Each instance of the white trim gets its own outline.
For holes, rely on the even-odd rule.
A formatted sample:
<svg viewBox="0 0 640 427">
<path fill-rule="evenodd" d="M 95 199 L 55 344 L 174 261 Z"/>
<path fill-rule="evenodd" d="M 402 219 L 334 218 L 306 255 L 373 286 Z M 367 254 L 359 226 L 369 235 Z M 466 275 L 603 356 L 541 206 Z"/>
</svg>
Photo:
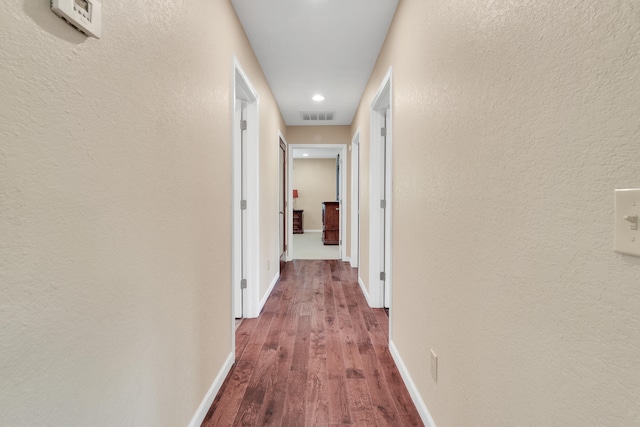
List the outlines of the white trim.
<svg viewBox="0 0 640 427">
<path fill-rule="evenodd" d="M 420 415 L 422 421 L 426 427 L 437 427 L 425 403 L 416 386 L 393 341 L 390 340 L 389 345 L 389 350 L 401 376 Z"/>
<path fill-rule="evenodd" d="M 288 206 L 291 204 L 292 197 L 288 197 L 293 193 L 288 189 L 290 188 L 289 169 L 288 163 L 289 159 L 288 152 L 288 144 L 280 129 L 278 131 L 278 150 L 280 150 L 280 139 L 285 145 L 285 159 L 287 163 L 286 177 L 287 183 L 286 181 L 287 194 L 285 198 L 286 208 L 284 213 L 287 218 L 286 223 L 288 228 L 286 231 L 287 238 L 286 239 L 287 247 L 285 251 L 285 262 L 290 260 L 289 250 L 290 244 L 289 236 L 290 236 L 288 229 L 293 227 L 288 225 L 292 223 L 292 210 L 290 218 Z M 276 227 L 278 231 L 277 248 L 278 259 L 276 263 L 280 264 L 280 225 L 281 227 L 279 212 L 278 215 L 278 223 Z M 278 178 L 278 189 L 277 193 L 278 199 L 276 203 L 279 210 L 280 196 L 280 175 Z M 278 174 L 280 174 L 280 166 L 278 163 Z M 278 155 L 278 162 L 280 162 L 279 153 Z M 265 295 L 269 295 L 268 291 Z"/>
<path fill-rule="evenodd" d="M 286 139 L 282 133 L 280 129 L 278 129 L 278 138 L 282 140 L 288 148 L 288 144 L 286 140 Z M 279 141 L 278 142 L 279 144 Z"/>
<path fill-rule="evenodd" d="M 232 107 L 233 111 L 232 128 L 232 198 L 231 202 L 232 234 L 232 264 L 231 268 L 232 302 L 232 312 L 234 318 L 242 316 L 243 307 L 242 300 L 242 292 L 237 287 L 241 277 L 241 271 L 242 245 L 241 241 L 242 237 L 241 223 L 238 219 L 240 214 L 238 207 L 241 189 L 240 188 L 242 177 L 240 148 L 239 147 L 241 143 L 239 133 L 234 125 L 241 114 L 241 107 L 236 99 L 235 70 L 234 66 L 233 79 L 233 92 Z M 234 344 L 232 348 L 235 348 L 235 342 Z"/>
<path fill-rule="evenodd" d="M 277 283 L 280 277 L 280 273 L 278 272 L 273 279 L 263 298 L 260 302 L 258 308 L 258 314 L 261 312 L 269 297 L 270 296 L 273 289 Z"/>
<path fill-rule="evenodd" d="M 340 155 L 340 176 L 341 180 L 340 187 L 340 213 L 341 211 L 340 220 L 340 229 L 339 238 L 341 243 L 340 246 L 341 260 L 346 263 L 347 259 L 347 217 L 349 201 L 347 193 L 347 178 L 349 171 L 347 163 L 347 144 L 342 144 L 342 149 Z"/>
<path fill-rule="evenodd" d="M 351 230 L 350 243 L 351 248 L 349 261 L 352 268 L 358 267 L 360 230 L 359 229 L 359 203 L 357 203 L 359 199 L 359 176 L 360 172 L 359 168 L 360 138 L 360 130 L 357 129 L 352 139 L 351 146 L 351 187 L 350 208 Z"/>
<path fill-rule="evenodd" d="M 244 291 L 243 306 L 243 317 L 248 318 L 259 316 L 259 261 L 260 257 L 259 230 L 259 108 L 260 98 L 240 64 L 236 56 L 233 57 L 233 88 L 232 111 L 233 123 L 237 123 L 235 103 L 238 97 L 248 98 L 248 102 L 246 111 L 248 126 L 246 133 L 247 141 L 246 157 L 247 167 L 246 198 L 248 207 L 246 211 L 247 231 L 246 275 L 247 287 Z M 241 197 L 239 163 L 241 161 L 240 150 L 236 141 L 236 128 L 232 123 L 233 163 L 232 220 L 232 233 L 233 237 L 232 252 L 232 291 L 234 303 L 241 276 L 238 242 L 241 224 L 236 220 L 240 215 L 240 203 Z M 237 93 L 238 87 L 241 93 Z M 236 315 L 234 306 L 234 317 Z"/>
<path fill-rule="evenodd" d="M 233 366 L 235 358 L 234 351 L 228 355 L 226 360 L 203 399 L 187 427 L 200 427 L 224 381 Z"/>
<path fill-rule="evenodd" d="M 294 200 L 292 195 L 293 187 L 292 179 L 293 171 L 293 153 L 295 148 L 340 148 L 340 165 L 341 171 L 340 175 L 341 179 L 340 192 L 341 196 L 340 205 L 340 209 L 341 213 L 346 212 L 345 206 L 347 206 L 346 187 L 346 174 L 348 173 L 347 162 L 347 144 L 290 144 L 288 147 L 288 169 L 289 183 L 288 188 L 290 200 Z M 293 218 L 293 202 L 288 207 L 288 214 L 291 221 L 289 223 L 289 244 L 288 260 L 292 260 L 293 248 L 293 228 L 292 224 Z M 339 240 L 346 241 L 346 215 L 340 214 L 340 233 Z M 340 260 L 346 261 L 347 257 L 346 250 L 346 242 L 340 245 Z M 323 230 L 304 230 L 311 232 Z"/>
<path fill-rule="evenodd" d="M 292 201 L 292 202 L 288 204 L 286 214 L 288 219 L 287 224 L 288 224 L 287 237 L 288 242 L 287 255 L 287 261 L 293 261 L 293 211 L 295 202 L 293 196 L 293 181 L 292 177 L 293 173 L 293 150 L 292 145 L 287 145 L 287 181 L 288 199 Z"/>
<path fill-rule="evenodd" d="M 358 274 L 358 283 L 363 294 L 369 306 L 371 306 L 369 294 L 367 290 L 361 277 Z"/>
<path fill-rule="evenodd" d="M 370 106 L 370 196 L 369 251 L 370 307 L 382 307 L 386 304 L 391 307 L 390 291 L 392 286 L 391 255 L 391 223 L 392 201 L 391 186 L 392 173 L 391 169 L 392 137 L 392 68 L 390 67 L 381 84 Z M 383 115 L 381 111 L 388 112 L 387 122 L 386 151 L 386 177 L 385 181 L 386 203 L 385 234 L 385 266 L 380 266 L 381 244 L 380 240 L 381 220 L 380 206 L 381 194 L 380 174 L 381 170 L 380 141 L 380 131 Z M 386 273 L 385 285 L 378 279 L 381 271 Z M 392 316 L 390 311 L 390 321 Z"/>
</svg>

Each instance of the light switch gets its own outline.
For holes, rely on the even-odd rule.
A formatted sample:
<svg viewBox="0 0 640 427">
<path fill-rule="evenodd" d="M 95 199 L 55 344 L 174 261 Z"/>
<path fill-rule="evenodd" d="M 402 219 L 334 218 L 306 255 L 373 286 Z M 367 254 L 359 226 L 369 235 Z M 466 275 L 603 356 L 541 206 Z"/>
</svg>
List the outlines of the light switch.
<svg viewBox="0 0 640 427">
<path fill-rule="evenodd" d="M 640 189 L 621 189 L 615 191 L 615 239 L 614 250 L 628 255 L 640 256 L 640 232 L 639 228 L 640 208 Z"/>
</svg>

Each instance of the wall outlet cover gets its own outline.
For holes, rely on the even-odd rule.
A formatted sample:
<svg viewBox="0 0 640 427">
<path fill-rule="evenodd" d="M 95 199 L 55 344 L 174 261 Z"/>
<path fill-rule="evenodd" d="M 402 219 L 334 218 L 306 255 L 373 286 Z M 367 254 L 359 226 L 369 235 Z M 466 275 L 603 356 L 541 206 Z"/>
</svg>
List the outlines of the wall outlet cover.
<svg viewBox="0 0 640 427">
<path fill-rule="evenodd" d="M 638 222 L 640 217 L 640 189 L 619 189 L 615 191 L 615 237 L 614 250 L 627 255 L 640 256 L 640 230 L 638 226 Z"/>
</svg>

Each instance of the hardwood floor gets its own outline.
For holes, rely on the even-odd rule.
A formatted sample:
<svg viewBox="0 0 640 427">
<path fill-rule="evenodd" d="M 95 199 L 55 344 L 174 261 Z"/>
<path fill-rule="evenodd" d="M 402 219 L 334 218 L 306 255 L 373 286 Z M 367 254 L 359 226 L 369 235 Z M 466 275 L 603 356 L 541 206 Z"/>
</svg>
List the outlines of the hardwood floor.
<svg viewBox="0 0 640 427">
<path fill-rule="evenodd" d="M 236 332 L 236 361 L 203 422 L 202 427 L 223 426 L 337 426 L 341 425 L 374 426 L 423 426 L 421 420 L 388 350 L 388 318 L 384 309 L 370 309 L 357 283 L 356 270 L 341 261 L 299 260 L 287 263 L 280 280 L 274 289 L 259 318 L 243 320 Z"/>
</svg>

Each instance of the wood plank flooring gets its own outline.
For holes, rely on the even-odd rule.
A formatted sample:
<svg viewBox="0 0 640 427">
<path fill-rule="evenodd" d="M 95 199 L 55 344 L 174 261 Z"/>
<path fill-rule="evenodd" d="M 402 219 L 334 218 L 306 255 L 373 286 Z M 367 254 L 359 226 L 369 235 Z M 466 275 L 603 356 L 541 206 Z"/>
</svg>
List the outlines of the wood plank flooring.
<svg viewBox="0 0 640 427">
<path fill-rule="evenodd" d="M 388 350 L 388 318 L 384 310 L 369 308 L 357 282 L 357 271 L 341 261 L 299 260 L 287 263 L 279 281 L 268 300 L 259 318 L 243 320 L 236 332 L 236 361 L 203 422 L 202 427 L 225 426 L 405 426 L 423 426 L 421 420 Z"/>
</svg>

